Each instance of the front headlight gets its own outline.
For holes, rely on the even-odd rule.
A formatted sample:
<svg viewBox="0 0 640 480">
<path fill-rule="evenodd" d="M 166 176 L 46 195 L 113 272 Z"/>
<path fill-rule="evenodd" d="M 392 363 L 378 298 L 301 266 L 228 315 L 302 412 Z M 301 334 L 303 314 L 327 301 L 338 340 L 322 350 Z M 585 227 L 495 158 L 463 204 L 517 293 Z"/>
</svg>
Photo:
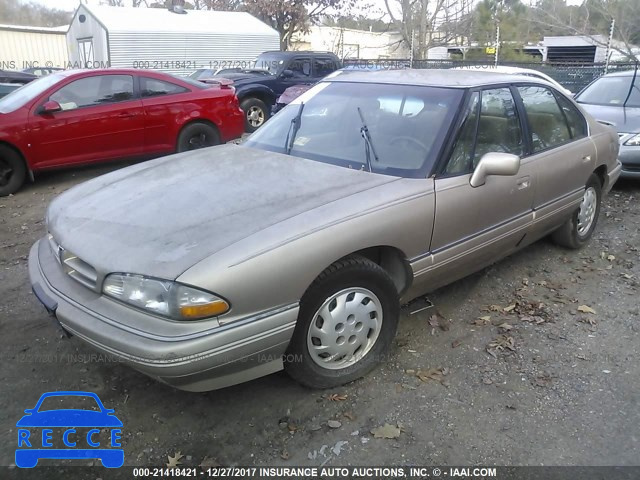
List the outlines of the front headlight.
<svg viewBox="0 0 640 480">
<path fill-rule="evenodd" d="M 640 146 L 640 133 L 638 134 L 636 134 L 624 142 L 624 145 L 627 146 Z"/>
<path fill-rule="evenodd" d="M 148 312 L 177 320 L 196 320 L 220 315 L 229 311 L 230 307 L 226 301 L 212 293 L 171 281 L 124 273 L 115 273 L 107 276 L 103 284 L 103 293 L 111 297 Z"/>
</svg>

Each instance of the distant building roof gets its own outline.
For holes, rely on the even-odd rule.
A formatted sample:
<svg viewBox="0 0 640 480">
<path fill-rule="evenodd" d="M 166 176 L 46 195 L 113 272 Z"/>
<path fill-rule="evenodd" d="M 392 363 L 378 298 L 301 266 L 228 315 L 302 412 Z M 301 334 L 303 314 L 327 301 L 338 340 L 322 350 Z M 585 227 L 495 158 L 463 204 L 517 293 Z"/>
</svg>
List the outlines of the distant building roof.
<svg viewBox="0 0 640 480">
<path fill-rule="evenodd" d="M 263 22 L 246 12 L 234 12 L 187 10 L 185 14 L 174 13 L 164 8 L 145 8 L 97 6 L 83 4 L 78 8 L 85 8 L 110 32 L 134 32 L 138 33 L 151 32 L 155 33 L 174 32 L 208 33 L 212 32 L 259 35 L 271 34 L 278 35 L 278 32 Z"/>
<path fill-rule="evenodd" d="M 38 33 L 58 33 L 63 34 L 67 32 L 69 28 L 69 25 L 66 25 L 55 27 L 25 26 L 20 25 L 16 25 L 0 24 L 0 30 L 5 30 L 18 31 Z"/>
</svg>

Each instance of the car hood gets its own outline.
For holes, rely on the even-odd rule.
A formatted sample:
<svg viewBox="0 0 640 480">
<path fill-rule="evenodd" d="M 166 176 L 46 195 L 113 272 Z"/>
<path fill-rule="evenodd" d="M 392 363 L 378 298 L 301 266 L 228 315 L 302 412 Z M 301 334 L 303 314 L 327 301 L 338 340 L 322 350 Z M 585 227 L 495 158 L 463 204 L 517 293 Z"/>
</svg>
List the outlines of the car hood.
<svg viewBox="0 0 640 480">
<path fill-rule="evenodd" d="M 593 116 L 596 120 L 604 122 L 611 125 L 618 133 L 629 133 L 640 132 L 640 108 L 636 107 L 625 107 L 587 104 L 583 103 L 579 103 L 581 107 Z"/>
<path fill-rule="evenodd" d="M 210 77 L 208 78 L 226 78 L 235 82 L 233 83 L 246 83 L 251 81 L 260 80 L 267 80 L 275 78 L 276 76 L 266 71 L 258 70 L 254 71 L 250 70 L 245 70 L 245 71 L 229 73 L 224 73 Z"/>
<path fill-rule="evenodd" d="M 288 87 L 283 93 L 277 100 L 277 103 L 288 104 L 307 91 L 312 88 L 312 85 L 293 85 L 295 86 Z"/>
<path fill-rule="evenodd" d="M 81 410 L 53 410 L 49 411 L 39 412 L 23 416 L 16 424 L 17 427 L 120 427 L 124 424 L 116 417 L 99 411 Z"/>
<path fill-rule="evenodd" d="M 78 185 L 55 199 L 50 206 L 47 216 L 49 230 L 60 245 L 104 274 L 111 272 L 138 273 L 172 280 L 201 260 L 245 238 L 293 217 L 338 200 L 393 181 L 398 178 L 354 170 L 290 156 L 230 144 L 163 158 L 120 170 Z"/>
</svg>

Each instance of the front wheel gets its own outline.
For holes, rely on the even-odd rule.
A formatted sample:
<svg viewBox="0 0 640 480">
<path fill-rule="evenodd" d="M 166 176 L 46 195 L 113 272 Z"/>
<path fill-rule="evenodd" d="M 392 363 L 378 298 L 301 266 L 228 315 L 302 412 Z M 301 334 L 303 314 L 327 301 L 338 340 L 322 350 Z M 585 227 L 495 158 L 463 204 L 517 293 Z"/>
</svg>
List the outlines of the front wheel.
<svg viewBox="0 0 640 480">
<path fill-rule="evenodd" d="M 397 290 L 389 275 L 377 264 L 363 257 L 351 256 L 334 263 L 321 274 L 308 289 L 301 300 L 298 321 L 285 358 L 285 369 L 289 375 L 304 386 L 323 389 L 342 385 L 362 377 L 376 366 L 388 352 L 396 331 L 399 317 L 399 302 Z"/>
<path fill-rule="evenodd" d="M 578 249 L 584 246 L 591 237 L 596 226 L 600 210 L 602 194 L 602 185 L 598 176 L 592 173 L 586 185 L 581 203 L 577 211 L 559 228 L 552 235 L 552 239 L 558 244 L 564 247 L 574 249 Z"/>
<path fill-rule="evenodd" d="M 269 110 L 264 102 L 256 98 L 247 98 L 242 101 L 240 105 L 245 114 L 245 130 L 249 133 L 253 133 L 269 119 L 270 115 Z"/>
<path fill-rule="evenodd" d="M 0 197 L 9 195 L 15 193 L 23 184 L 26 178 L 27 169 L 23 160 L 17 152 L 10 148 L 5 146 L 0 146 Z"/>
</svg>

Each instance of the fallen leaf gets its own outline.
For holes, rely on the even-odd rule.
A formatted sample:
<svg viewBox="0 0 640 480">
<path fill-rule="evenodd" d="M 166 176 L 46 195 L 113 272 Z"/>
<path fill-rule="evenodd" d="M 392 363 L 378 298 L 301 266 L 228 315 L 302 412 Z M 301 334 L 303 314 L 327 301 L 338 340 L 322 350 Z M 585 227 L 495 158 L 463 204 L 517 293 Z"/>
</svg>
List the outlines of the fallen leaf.
<svg viewBox="0 0 640 480">
<path fill-rule="evenodd" d="M 579 320 L 580 322 L 585 323 L 591 325 L 591 326 L 596 325 L 597 321 L 590 317 L 581 317 Z"/>
<path fill-rule="evenodd" d="M 507 332 L 513 329 L 513 326 L 507 323 L 503 323 L 499 325 L 498 324 L 498 328 L 506 332 Z"/>
<path fill-rule="evenodd" d="M 500 335 L 494 340 L 487 345 L 486 351 L 496 358 L 498 353 L 502 353 L 508 350 L 515 351 L 515 341 L 513 337 L 506 335 Z"/>
<path fill-rule="evenodd" d="M 344 401 L 347 399 L 347 395 L 339 394 L 331 394 L 327 396 L 327 400 L 335 402 L 339 402 Z"/>
<path fill-rule="evenodd" d="M 448 322 L 439 312 L 435 312 L 434 314 L 430 316 L 429 321 L 429 325 L 434 328 L 439 328 L 444 331 L 449 331 L 449 326 Z"/>
<path fill-rule="evenodd" d="M 343 416 L 351 421 L 354 421 L 356 418 L 353 414 L 352 412 L 348 411 L 343 413 Z"/>
<path fill-rule="evenodd" d="M 596 314 L 596 311 L 592 308 L 586 305 L 581 305 L 576 309 L 580 312 L 585 313 Z"/>
<path fill-rule="evenodd" d="M 488 316 L 482 316 L 477 318 L 473 323 L 478 326 L 483 326 L 487 325 L 491 323 L 491 316 L 487 315 Z"/>
<path fill-rule="evenodd" d="M 516 304 L 512 304 L 504 308 L 503 311 L 507 313 L 511 312 L 512 311 L 516 308 Z"/>
<path fill-rule="evenodd" d="M 385 423 L 386 425 L 375 428 L 370 431 L 374 438 L 393 439 L 399 438 L 401 431 L 400 427 Z"/>
<path fill-rule="evenodd" d="M 430 380 L 436 381 L 441 383 L 445 374 L 446 376 L 446 370 L 442 368 L 431 368 L 427 370 L 418 370 L 416 373 L 416 377 L 420 379 L 421 381 L 426 382 Z"/>
<path fill-rule="evenodd" d="M 182 463 L 179 460 L 184 457 L 181 453 L 180 451 L 179 451 L 175 453 L 174 457 L 168 456 L 168 463 L 166 464 L 168 468 L 176 467 Z"/>
<path fill-rule="evenodd" d="M 290 457 L 289 452 L 285 449 L 281 452 L 280 457 L 284 460 L 288 460 Z"/>
<path fill-rule="evenodd" d="M 456 340 L 451 343 L 452 348 L 456 348 L 463 344 L 461 340 Z"/>
<path fill-rule="evenodd" d="M 488 311 L 499 312 L 503 311 L 503 309 L 501 306 L 497 305 L 489 305 L 488 307 Z"/>
<path fill-rule="evenodd" d="M 613 255 L 608 255 L 607 258 L 607 260 L 611 261 L 615 260 L 616 257 Z"/>
</svg>

